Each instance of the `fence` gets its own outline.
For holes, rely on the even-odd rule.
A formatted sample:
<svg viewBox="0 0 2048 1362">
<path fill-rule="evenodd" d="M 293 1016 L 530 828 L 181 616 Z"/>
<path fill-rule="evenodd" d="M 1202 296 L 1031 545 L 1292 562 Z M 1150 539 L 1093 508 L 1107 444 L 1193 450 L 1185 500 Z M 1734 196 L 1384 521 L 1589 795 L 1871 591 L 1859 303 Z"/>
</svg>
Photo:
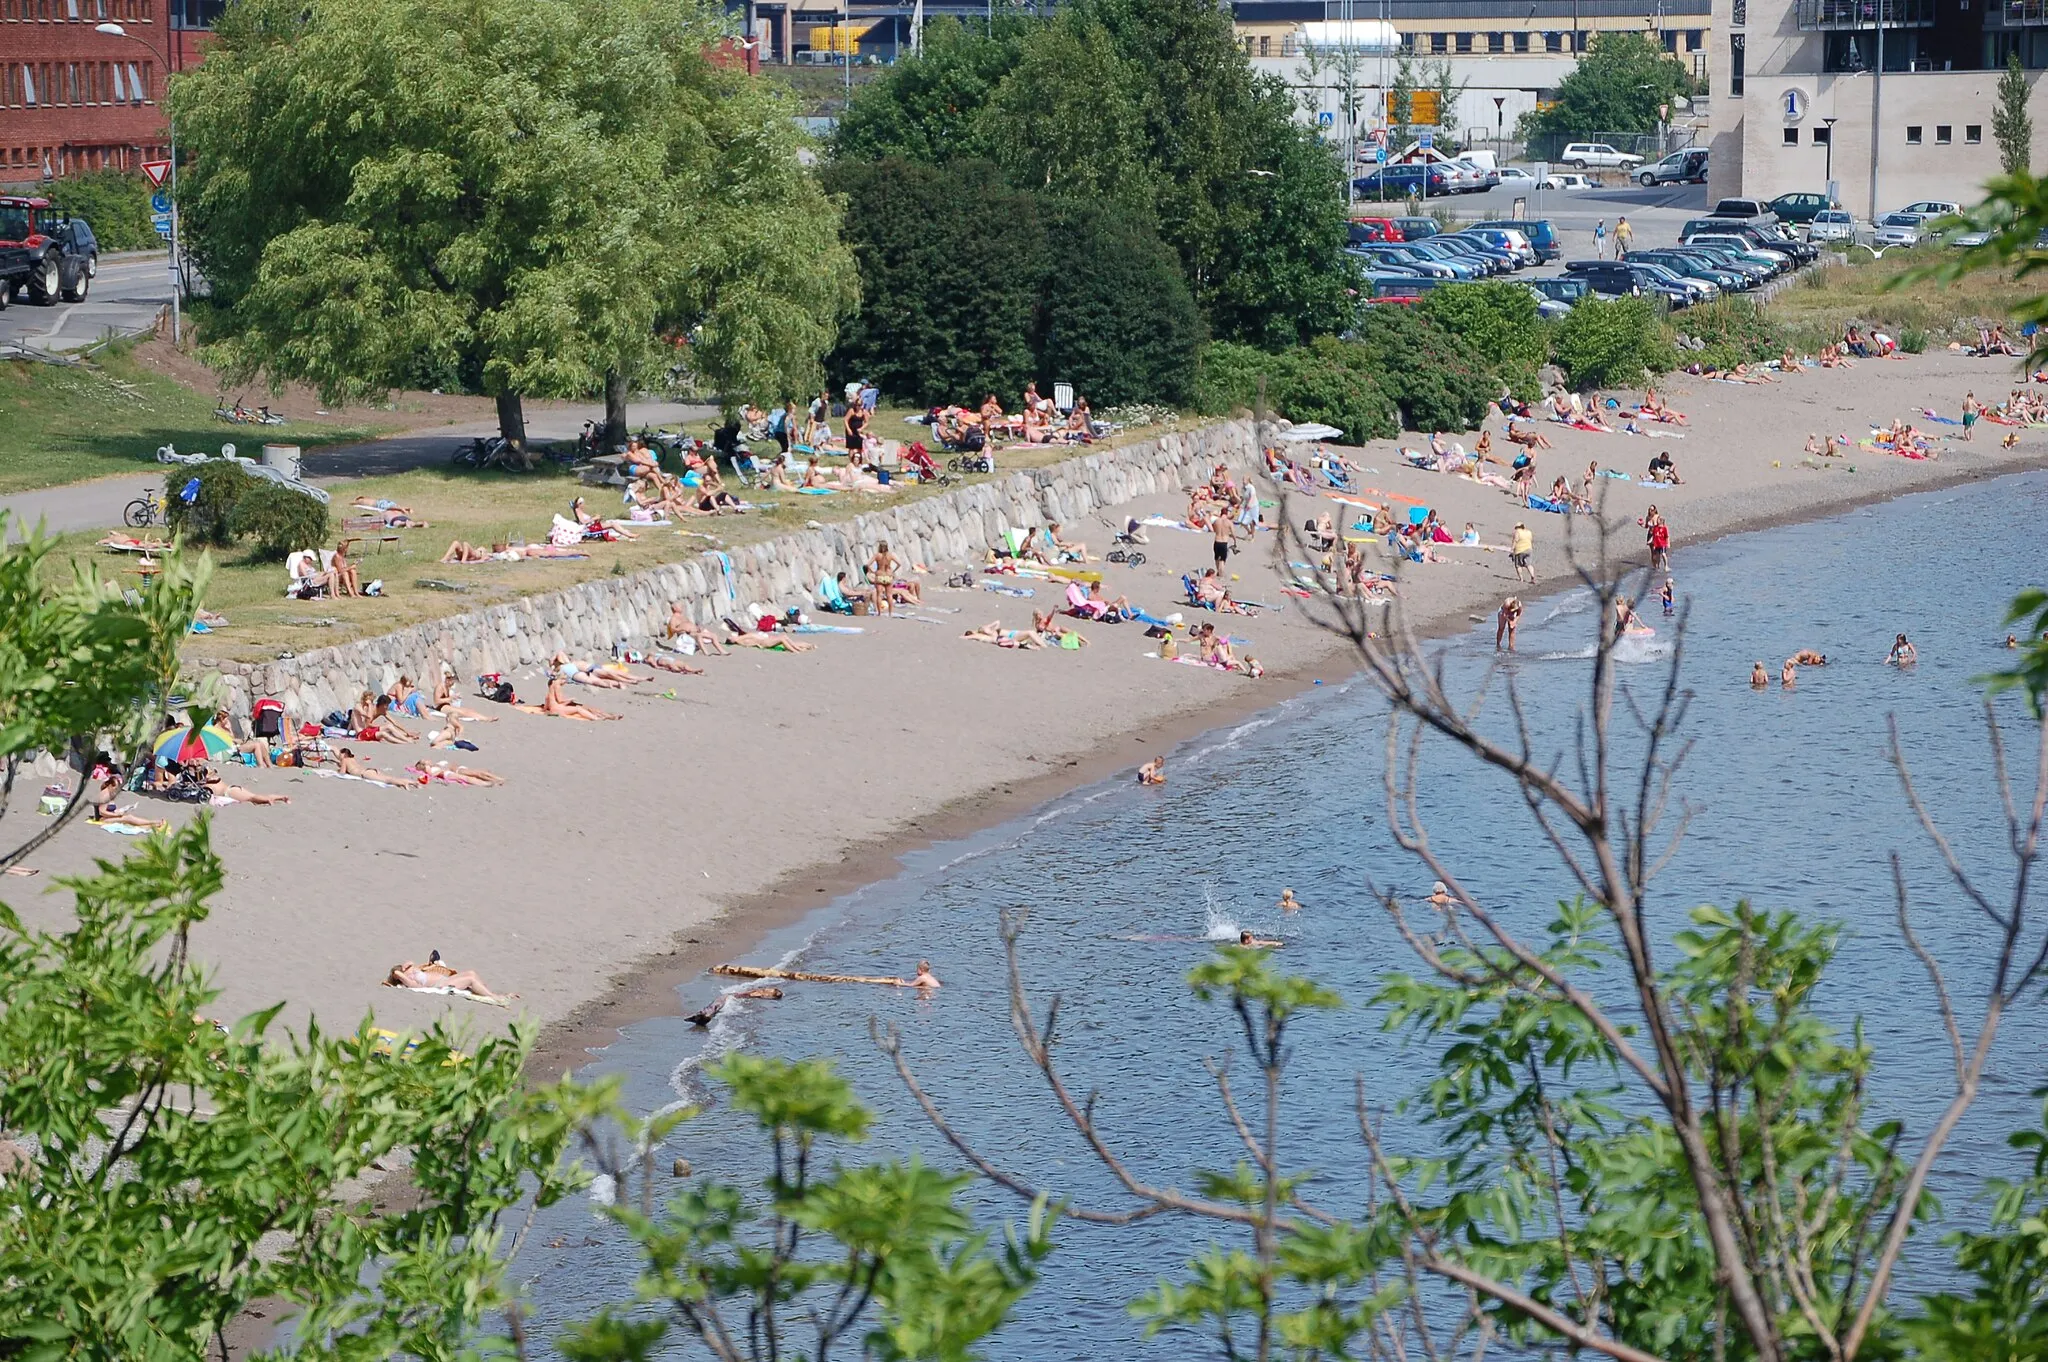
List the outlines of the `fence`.
<svg viewBox="0 0 2048 1362">
<path fill-rule="evenodd" d="M 1529 161 L 1562 163 L 1564 147 L 1574 143 L 1595 143 L 1607 145 L 1618 152 L 1638 156 L 1647 162 L 1656 160 L 1674 151 L 1683 150 L 1694 146 L 1699 132 L 1691 127 L 1671 127 L 1662 134 L 1598 132 L 1559 134 L 1540 134 L 1527 140 L 1526 155 Z"/>
</svg>

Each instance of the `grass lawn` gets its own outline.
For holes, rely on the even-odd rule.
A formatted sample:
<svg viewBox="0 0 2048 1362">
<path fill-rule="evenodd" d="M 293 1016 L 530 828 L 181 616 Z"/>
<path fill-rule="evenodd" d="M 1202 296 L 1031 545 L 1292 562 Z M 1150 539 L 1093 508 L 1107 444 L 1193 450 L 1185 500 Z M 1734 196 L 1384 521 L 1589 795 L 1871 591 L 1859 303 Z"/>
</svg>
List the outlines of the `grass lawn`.
<svg viewBox="0 0 2048 1362">
<path fill-rule="evenodd" d="M 298 420 L 276 427 L 233 425 L 214 418 L 215 400 L 170 378 L 142 368 L 114 348 L 95 361 L 69 367 L 18 360 L 0 363 L 0 495 L 156 468 L 155 451 L 168 442 L 183 452 L 217 451 L 223 441 L 233 441 L 241 452 L 252 457 L 266 438 L 310 446 L 364 439 L 378 432 L 364 425 Z"/>
<path fill-rule="evenodd" d="M 1975 344 L 1979 317 L 2006 322 L 2020 300 L 2040 292 L 2040 287 L 2015 281 L 2010 270 L 1985 270 L 1951 283 L 1935 280 L 1906 281 L 1910 272 L 1937 262 L 1937 246 L 1909 250 L 1889 249 L 1882 259 L 1873 259 L 1866 250 L 1853 250 L 1847 263 L 1833 263 L 1804 277 L 1799 284 L 1776 295 L 1767 306 L 1770 319 L 1808 338 L 1838 339 L 1847 321 L 1879 326 L 1901 340 L 1909 330 L 1924 334 L 1927 346 L 1943 346 L 1953 339 Z M 1802 348 L 1815 349 L 1819 340 Z"/>
<path fill-rule="evenodd" d="M 609 575 L 685 560 L 708 548 L 744 545 L 798 529 L 810 521 L 829 522 L 942 493 L 944 486 L 905 484 L 889 493 L 843 493 L 822 497 L 777 492 L 761 498 L 764 508 L 741 515 L 693 518 L 669 527 L 640 527 L 636 541 L 586 544 L 589 559 L 455 565 L 438 562 L 454 538 L 484 546 L 513 539 L 543 542 L 553 512 L 566 512 L 573 497 L 585 494 L 594 513 L 607 516 L 620 508 L 617 491 L 582 487 L 571 473 L 552 466 L 530 474 L 433 469 L 349 482 L 335 488 L 334 522 L 337 532 L 346 501 L 359 493 L 410 507 L 430 528 L 395 531 L 397 543 L 364 542 L 354 548 L 362 581 L 383 580 L 385 597 L 302 602 L 285 598 L 282 564 L 255 560 L 241 547 L 218 551 L 205 605 L 230 619 L 230 628 L 190 640 L 187 657 L 256 661 L 392 631 L 404 626 Z M 51 580 L 68 579 L 72 559 L 84 557 L 104 576 L 134 581 L 134 556 L 94 548 L 99 532 L 67 534 L 44 564 Z M 1172 427 L 1150 425 L 1089 448 L 1008 446 L 998 451 L 998 476 L 1161 435 Z M 908 410 L 878 412 L 875 429 L 895 437 Z M 987 481 L 989 475 L 969 475 L 959 481 Z"/>
</svg>

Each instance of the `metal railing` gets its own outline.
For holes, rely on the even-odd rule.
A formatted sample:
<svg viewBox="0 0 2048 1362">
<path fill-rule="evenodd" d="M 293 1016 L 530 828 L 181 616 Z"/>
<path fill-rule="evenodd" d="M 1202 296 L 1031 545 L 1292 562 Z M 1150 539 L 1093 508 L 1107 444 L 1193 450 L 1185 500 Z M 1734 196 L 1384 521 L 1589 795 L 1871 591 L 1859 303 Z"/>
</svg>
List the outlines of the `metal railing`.
<svg viewBox="0 0 2048 1362">
<path fill-rule="evenodd" d="M 2004 7 L 2004 24 L 2009 27 L 2034 26 L 2048 24 L 2048 0 L 2008 0 Z"/>
<path fill-rule="evenodd" d="M 1935 20 L 1935 0 L 1796 0 L 1795 17 L 1796 26 L 1803 31 L 1871 29 L 1878 25 L 1881 8 L 1883 26 L 1888 28 L 1931 27 Z"/>
</svg>

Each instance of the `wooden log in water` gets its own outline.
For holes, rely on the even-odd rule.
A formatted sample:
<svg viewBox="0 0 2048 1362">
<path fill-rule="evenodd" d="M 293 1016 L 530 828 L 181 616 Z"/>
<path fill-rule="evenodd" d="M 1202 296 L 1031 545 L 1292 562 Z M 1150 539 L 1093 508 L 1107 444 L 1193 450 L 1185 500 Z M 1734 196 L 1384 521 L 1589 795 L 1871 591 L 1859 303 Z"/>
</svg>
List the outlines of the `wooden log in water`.
<svg viewBox="0 0 2048 1362">
<path fill-rule="evenodd" d="M 793 980 L 810 982 L 863 984 L 893 986 L 904 986 L 906 981 L 896 977 L 863 976 L 817 973 L 761 967 L 726 964 L 712 966 L 712 973 L 736 977 Z"/>
</svg>

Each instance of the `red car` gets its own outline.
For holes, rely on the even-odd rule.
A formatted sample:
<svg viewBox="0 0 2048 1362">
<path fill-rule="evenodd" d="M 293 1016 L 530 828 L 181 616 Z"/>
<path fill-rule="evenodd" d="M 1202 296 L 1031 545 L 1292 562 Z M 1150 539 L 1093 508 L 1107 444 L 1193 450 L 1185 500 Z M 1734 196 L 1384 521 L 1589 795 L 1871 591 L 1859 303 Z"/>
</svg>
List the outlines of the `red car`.
<svg viewBox="0 0 2048 1362">
<path fill-rule="evenodd" d="M 1393 219 L 1382 217 L 1357 217 L 1351 219 L 1349 225 L 1349 243 L 1354 245 L 1375 242 L 1403 242 L 1405 238 L 1403 231 Z"/>
<path fill-rule="evenodd" d="M 29 301 L 41 305 L 82 301 L 88 294 L 92 272 L 90 258 L 65 249 L 71 237 L 68 216 L 41 197 L 0 196 L 0 307 L 4 307 L 18 289 L 26 292 Z"/>
</svg>

